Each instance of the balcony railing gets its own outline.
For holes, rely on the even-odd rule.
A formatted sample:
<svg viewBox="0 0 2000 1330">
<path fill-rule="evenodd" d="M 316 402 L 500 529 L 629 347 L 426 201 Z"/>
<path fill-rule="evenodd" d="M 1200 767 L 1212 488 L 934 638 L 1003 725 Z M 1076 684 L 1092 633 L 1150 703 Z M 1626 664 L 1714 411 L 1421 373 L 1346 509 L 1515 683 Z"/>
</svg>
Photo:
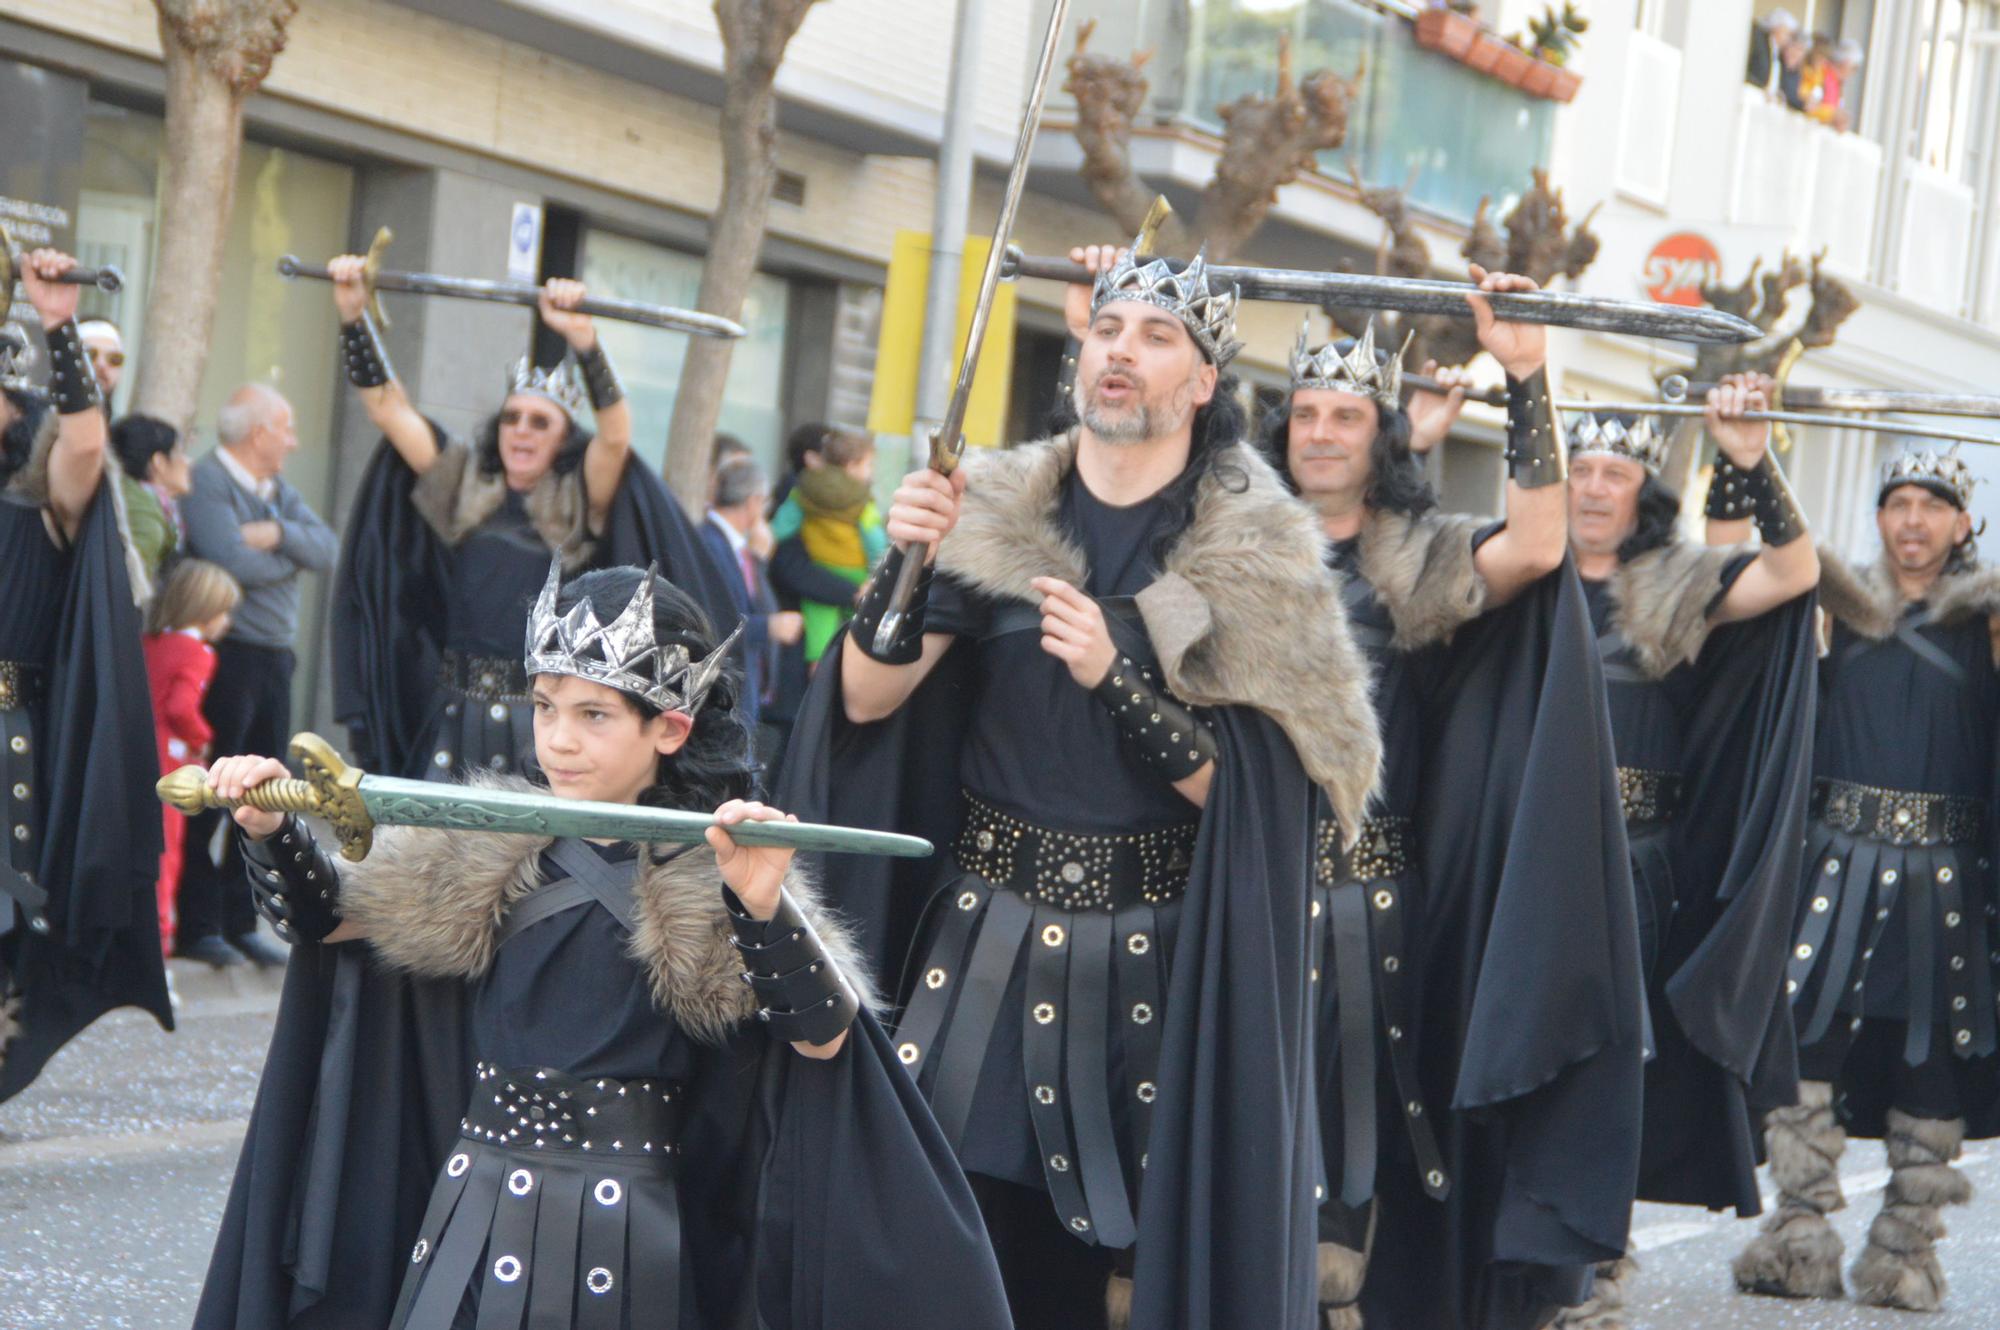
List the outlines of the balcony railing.
<svg viewBox="0 0 2000 1330">
<path fill-rule="evenodd" d="M 1878 144 L 1857 134 L 1841 134 L 1786 107 L 1768 102 L 1759 91 L 1745 88 L 1739 112 L 1736 163 L 1729 217 L 1733 222 L 1786 228 L 1804 251 L 1825 248 L 1829 264 L 1849 276 L 1870 277 L 1876 201 L 1882 175 L 1882 152 Z"/>
<path fill-rule="evenodd" d="M 1354 0 L 1302 0 L 1286 5 L 1267 0 L 1138 0 L 1083 0 L 1079 18 L 1100 17 L 1101 50 L 1112 53 L 1123 39 L 1157 52 L 1149 68 L 1156 114 L 1220 133 L 1219 107 L 1245 94 L 1272 91 L 1279 36 L 1289 35 L 1298 76 L 1326 67 L 1346 77 L 1364 69 L 1363 84 L 1350 105 L 1346 143 L 1320 159 L 1323 172 L 1345 179 L 1351 159 L 1370 184 L 1403 184 L 1414 176 L 1409 201 L 1461 222 L 1470 219 L 1483 196 L 1502 205 L 1527 187 L 1532 169 L 1546 164 L 1556 106 L 1417 46 L 1410 22 Z"/>
</svg>

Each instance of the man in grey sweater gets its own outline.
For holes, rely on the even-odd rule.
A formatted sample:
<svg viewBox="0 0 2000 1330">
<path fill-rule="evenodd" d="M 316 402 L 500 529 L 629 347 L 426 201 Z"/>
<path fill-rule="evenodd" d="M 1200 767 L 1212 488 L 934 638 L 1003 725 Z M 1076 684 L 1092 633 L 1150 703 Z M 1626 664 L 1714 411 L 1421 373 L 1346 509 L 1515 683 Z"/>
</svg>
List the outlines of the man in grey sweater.
<svg viewBox="0 0 2000 1330">
<path fill-rule="evenodd" d="M 332 570 L 338 538 L 280 475 L 287 458 L 298 444 L 290 403 L 272 388 L 246 384 L 231 396 L 217 417 L 219 447 L 194 465 L 191 491 L 181 504 L 190 554 L 225 567 L 244 588 L 227 636 L 217 646 L 217 667 L 203 710 L 214 732 L 213 752 L 283 752 L 290 736 L 290 694 L 300 602 L 299 574 Z M 256 918 L 234 837 L 225 837 L 222 863 L 212 861 L 207 850 L 219 815 L 210 813 L 191 820 L 180 902 L 177 953 L 220 966 L 241 964 L 245 957 L 261 965 L 283 964 L 284 952 L 255 933 Z"/>
</svg>

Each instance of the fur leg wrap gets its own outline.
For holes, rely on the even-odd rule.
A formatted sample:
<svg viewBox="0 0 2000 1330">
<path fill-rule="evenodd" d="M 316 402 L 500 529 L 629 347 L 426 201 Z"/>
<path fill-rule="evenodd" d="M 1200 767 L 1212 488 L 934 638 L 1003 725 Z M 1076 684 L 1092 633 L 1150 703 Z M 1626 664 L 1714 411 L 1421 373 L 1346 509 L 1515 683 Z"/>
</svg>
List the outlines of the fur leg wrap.
<svg viewBox="0 0 2000 1330">
<path fill-rule="evenodd" d="M 1323 1330 L 1362 1330 L 1363 1320 L 1358 1304 L 1367 1268 L 1368 1254 L 1337 1243 L 1322 1241 L 1317 1246 L 1318 1297 Z"/>
<path fill-rule="evenodd" d="M 1614 1261 L 1601 1263 L 1596 1267 L 1591 1295 L 1583 1304 L 1563 1309 L 1551 1324 L 1551 1330 L 1628 1330 L 1630 1323 L 1625 1313 L 1630 1289 L 1639 1268 L 1635 1258 L 1629 1254 Z"/>
<path fill-rule="evenodd" d="M 1765 1119 L 1772 1177 L 1780 1198 L 1759 1234 L 1734 1261 L 1733 1271 L 1738 1287 L 1747 1292 L 1789 1297 L 1839 1298 L 1844 1294 L 1840 1267 L 1845 1245 L 1824 1216 L 1844 1206 L 1837 1166 L 1845 1147 L 1845 1134 L 1834 1116 L 1830 1083 L 1802 1081 L 1799 1105 L 1772 1111 Z"/>
<path fill-rule="evenodd" d="M 1885 1143 L 1891 1174 L 1881 1211 L 1871 1222 L 1867 1244 L 1852 1268 L 1856 1300 L 1869 1305 L 1916 1311 L 1939 1311 L 1948 1285 L 1934 1247 L 1946 1231 L 1939 1213 L 1942 1206 L 1968 1203 L 1973 1193 L 1969 1180 L 1949 1164 L 1962 1153 L 1964 1122 L 1918 1119 L 1891 1109 Z"/>
<path fill-rule="evenodd" d="M 1107 1330 L 1129 1330 L 1133 1295 L 1133 1281 L 1130 1276 L 1114 1273 L 1109 1278 L 1105 1294 Z"/>
</svg>

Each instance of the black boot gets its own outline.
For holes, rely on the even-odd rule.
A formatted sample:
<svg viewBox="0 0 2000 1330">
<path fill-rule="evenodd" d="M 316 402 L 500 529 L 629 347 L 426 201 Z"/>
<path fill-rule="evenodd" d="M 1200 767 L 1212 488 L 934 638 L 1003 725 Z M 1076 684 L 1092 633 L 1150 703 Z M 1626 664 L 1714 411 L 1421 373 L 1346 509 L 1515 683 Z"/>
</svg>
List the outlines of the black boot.
<svg viewBox="0 0 2000 1330">
<path fill-rule="evenodd" d="M 190 941 L 183 941 L 175 951 L 175 956 L 205 963 L 217 969 L 222 969 L 242 965 L 247 960 L 243 954 L 218 935 L 209 935 Z"/>
<path fill-rule="evenodd" d="M 288 963 L 288 949 L 275 944 L 254 932 L 230 939 L 228 944 L 260 969 L 281 968 Z"/>
</svg>

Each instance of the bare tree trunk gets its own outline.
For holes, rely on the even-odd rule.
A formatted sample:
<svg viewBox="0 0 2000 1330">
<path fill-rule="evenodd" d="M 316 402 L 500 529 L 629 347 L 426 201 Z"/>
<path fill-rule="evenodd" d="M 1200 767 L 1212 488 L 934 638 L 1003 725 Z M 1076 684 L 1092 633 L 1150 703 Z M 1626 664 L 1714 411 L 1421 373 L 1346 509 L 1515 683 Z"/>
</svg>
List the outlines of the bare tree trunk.
<svg viewBox="0 0 2000 1330">
<path fill-rule="evenodd" d="M 133 410 L 158 417 L 186 432 L 193 422 L 208 356 L 241 144 L 244 100 L 259 87 L 285 42 L 285 27 L 297 8 L 296 0 L 156 0 L 166 76 L 165 159 L 160 204 L 161 226 L 155 276 L 148 296 L 144 327 L 145 356 L 137 370 Z"/>
<path fill-rule="evenodd" d="M 698 309 L 733 319 L 741 315 L 753 279 L 766 226 L 775 171 L 776 109 L 775 77 L 786 47 L 814 0 L 715 0 L 714 7 L 725 50 L 725 91 L 721 121 L 724 174 L 722 193 L 709 228 L 709 245 L 697 298 Z M 706 505 L 710 457 L 734 349 L 733 340 L 693 337 L 684 360 L 669 431 L 664 479 L 685 507 L 698 516 Z"/>
</svg>

